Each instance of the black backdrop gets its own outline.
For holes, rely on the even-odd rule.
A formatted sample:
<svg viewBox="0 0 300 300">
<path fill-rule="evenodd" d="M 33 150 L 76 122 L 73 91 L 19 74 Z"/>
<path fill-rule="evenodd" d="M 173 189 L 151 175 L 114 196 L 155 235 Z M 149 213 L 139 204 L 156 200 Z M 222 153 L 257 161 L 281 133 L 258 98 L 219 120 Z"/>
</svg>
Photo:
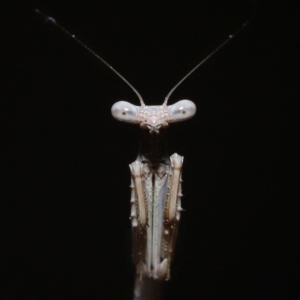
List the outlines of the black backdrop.
<svg viewBox="0 0 300 300">
<path fill-rule="evenodd" d="M 165 286 L 164 299 L 269 299 L 288 299 L 295 292 L 299 282 L 296 245 L 297 198 L 295 193 L 296 115 L 293 101 L 296 97 L 296 48 L 289 42 L 298 38 L 294 34 L 293 11 L 274 1 L 257 3 L 253 1 L 179 1 L 175 3 L 159 1 L 100 1 L 93 3 L 82 1 L 28 1 L 20 3 L 11 2 L 10 10 L 5 10 L 5 24 L 2 31 L 3 69 L 1 105 L 2 183 L 2 209 L 1 294 L 3 299 L 29 298 L 40 299 L 131 299 L 134 271 L 130 260 L 131 244 L 129 214 L 129 164 L 137 155 L 139 128 L 117 122 L 111 117 L 110 108 L 116 100 L 125 100 L 138 104 L 136 95 L 108 69 L 70 39 L 33 12 L 35 7 L 52 16 L 109 62 L 135 86 L 148 104 L 160 104 L 175 83 L 244 22 L 256 7 L 252 21 L 244 31 L 176 90 L 170 100 L 191 99 L 197 104 L 197 115 L 188 122 L 171 126 L 169 133 L 170 154 L 176 152 L 185 156 L 183 175 L 184 206 L 171 279 Z"/>
</svg>

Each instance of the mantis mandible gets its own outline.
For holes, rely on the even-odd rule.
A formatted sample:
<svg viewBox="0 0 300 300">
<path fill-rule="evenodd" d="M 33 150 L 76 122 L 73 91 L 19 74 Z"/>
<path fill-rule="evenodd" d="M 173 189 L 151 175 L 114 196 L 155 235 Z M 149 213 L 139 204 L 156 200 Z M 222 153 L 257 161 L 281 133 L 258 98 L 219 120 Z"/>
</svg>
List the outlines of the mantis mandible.
<svg viewBox="0 0 300 300">
<path fill-rule="evenodd" d="M 111 107 L 112 116 L 119 121 L 135 124 L 139 124 L 143 134 L 138 156 L 136 160 L 129 165 L 131 174 L 131 197 L 130 201 L 131 209 L 130 216 L 133 240 L 133 261 L 136 267 L 136 280 L 134 294 L 134 299 L 154 299 L 159 293 L 159 281 L 170 279 L 170 268 L 173 258 L 178 228 L 182 209 L 181 204 L 181 173 L 184 157 L 175 153 L 168 158 L 166 150 L 166 130 L 170 123 L 185 121 L 193 117 L 196 112 L 196 106 L 191 100 L 181 100 L 172 105 L 168 105 L 169 98 L 176 88 L 212 56 L 226 44 L 246 26 L 247 22 L 232 35 L 231 35 L 178 82 L 170 91 L 160 106 L 147 106 L 138 91 L 118 72 L 102 58 L 53 19 L 38 10 L 34 11 L 40 15 L 64 32 L 106 65 L 134 91 L 139 98 L 140 107 L 124 101 L 119 101 Z"/>
</svg>

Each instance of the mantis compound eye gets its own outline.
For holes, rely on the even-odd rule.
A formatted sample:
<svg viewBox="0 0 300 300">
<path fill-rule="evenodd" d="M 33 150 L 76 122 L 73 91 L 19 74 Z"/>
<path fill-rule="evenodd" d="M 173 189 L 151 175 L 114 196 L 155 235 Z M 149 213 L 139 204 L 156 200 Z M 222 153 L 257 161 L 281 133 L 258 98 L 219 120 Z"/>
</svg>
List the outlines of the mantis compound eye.
<svg viewBox="0 0 300 300">
<path fill-rule="evenodd" d="M 136 118 L 138 114 L 138 108 L 130 103 L 125 101 L 119 101 L 114 104 L 111 109 L 112 116 L 117 120 L 129 123 L 138 123 L 136 119 Z"/>
<path fill-rule="evenodd" d="M 196 111 L 196 106 L 192 101 L 188 100 L 181 100 L 172 105 L 168 106 L 168 110 L 170 115 L 170 119 L 167 122 L 172 123 L 184 121 L 191 118 L 195 115 Z"/>
</svg>

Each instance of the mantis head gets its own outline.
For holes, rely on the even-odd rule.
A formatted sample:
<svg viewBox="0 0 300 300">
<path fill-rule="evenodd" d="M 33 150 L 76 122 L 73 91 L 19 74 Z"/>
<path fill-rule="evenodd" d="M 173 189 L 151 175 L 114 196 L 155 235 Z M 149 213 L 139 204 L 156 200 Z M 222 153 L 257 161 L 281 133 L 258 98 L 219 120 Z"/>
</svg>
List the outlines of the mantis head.
<svg viewBox="0 0 300 300">
<path fill-rule="evenodd" d="M 160 106 L 146 106 L 143 102 L 140 106 L 136 106 L 128 102 L 124 101 L 120 101 L 115 103 L 112 107 L 111 111 L 114 118 L 120 121 L 135 124 L 139 124 L 144 129 L 148 129 L 150 133 L 154 132 L 159 133 L 159 130 L 168 126 L 169 123 L 181 122 L 187 120 L 191 118 L 195 115 L 196 111 L 196 105 L 192 101 L 188 100 L 181 100 L 172 105 L 168 105 L 164 104 Z"/>
</svg>

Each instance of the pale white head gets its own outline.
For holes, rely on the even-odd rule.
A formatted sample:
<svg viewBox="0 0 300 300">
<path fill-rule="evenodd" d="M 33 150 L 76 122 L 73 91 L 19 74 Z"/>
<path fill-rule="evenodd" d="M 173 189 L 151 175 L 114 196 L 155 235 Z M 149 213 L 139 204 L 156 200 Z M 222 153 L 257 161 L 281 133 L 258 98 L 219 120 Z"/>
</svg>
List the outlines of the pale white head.
<svg viewBox="0 0 300 300">
<path fill-rule="evenodd" d="M 141 96 L 137 90 L 121 75 L 117 71 L 113 70 L 118 76 L 128 84 L 138 97 L 141 105 L 139 106 L 134 105 L 126 101 L 120 101 L 115 103 L 111 108 L 112 116 L 119 121 L 135 124 L 139 124 L 144 129 L 148 129 L 151 133 L 153 132 L 158 133 L 160 129 L 167 127 L 171 123 L 179 122 L 187 120 L 193 117 L 196 112 L 196 105 L 192 101 L 184 99 L 179 101 L 172 105 L 167 105 L 168 99 L 173 92 L 184 80 L 200 66 L 200 64 L 192 70 L 177 83 L 171 90 L 165 98 L 165 100 L 161 106 L 147 106 L 144 102 Z"/>
<path fill-rule="evenodd" d="M 143 104 L 141 106 L 137 106 L 125 101 L 120 101 L 114 104 L 111 110 L 113 117 L 119 121 L 135 124 L 140 124 L 141 128 L 149 129 L 150 132 L 154 132 L 158 133 L 161 128 L 167 127 L 169 123 L 181 122 L 187 120 L 191 118 L 195 115 L 196 111 L 196 105 L 192 101 L 188 100 L 180 100 L 174 104 L 168 106 L 164 104 L 160 106 L 147 106 Z"/>
</svg>

